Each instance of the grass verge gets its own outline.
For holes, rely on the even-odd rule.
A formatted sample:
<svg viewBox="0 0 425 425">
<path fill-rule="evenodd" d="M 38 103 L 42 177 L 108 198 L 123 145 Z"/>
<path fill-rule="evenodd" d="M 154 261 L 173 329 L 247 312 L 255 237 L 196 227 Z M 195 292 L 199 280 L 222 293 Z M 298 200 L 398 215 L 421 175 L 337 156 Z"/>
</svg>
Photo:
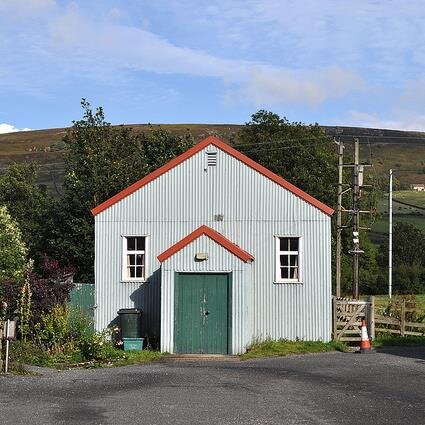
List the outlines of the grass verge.
<svg viewBox="0 0 425 425">
<path fill-rule="evenodd" d="M 54 354 L 50 354 L 38 344 L 31 342 L 14 341 L 11 345 L 10 357 L 11 361 L 11 371 L 21 374 L 24 369 L 23 365 L 27 364 L 58 369 L 81 368 L 115 367 L 128 365 L 145 363 L 160 360 L 164 355 L 160 352 L 151 350 L 133 351 L 126 352 L 121 349 L 110 347 L 105 358 L 88 360 L 84 359 L 80 351 L 76 350 L 63 353 Z"/>
<path fill-rule="evenodd" d="M 332 341 L 327 343 L 319 341 L 303 341 L 301 340 L 291 341 L 284 339 L 280 339 L 278 340 L 268 340 L 261 342 L 255 343 L 248 347 L 247 352 L 240 356 L 242 360 L 264 357 L 283 356 L 298 354 L 317 353 L 336 351 L 346 351 L 347 347 L 344 343 Z"/>
<path fill-rule="evenodd" d="M 403 336 L 405 337 L 394 335 L 378 335 L 372 342 L 372 347 L 397 346 L 425 346 L 425 337 L 417 336 Z"/>
</svg>

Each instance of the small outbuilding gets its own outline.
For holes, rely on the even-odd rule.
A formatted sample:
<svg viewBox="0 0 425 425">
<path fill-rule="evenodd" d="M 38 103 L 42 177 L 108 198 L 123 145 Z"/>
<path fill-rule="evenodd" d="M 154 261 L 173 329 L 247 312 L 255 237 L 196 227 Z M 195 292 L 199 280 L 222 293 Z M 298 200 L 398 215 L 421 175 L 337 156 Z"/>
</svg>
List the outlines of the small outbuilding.
<svg viewBox="0 0 425 425">
<path fill-rule="evenodd" d="M 409 187 L 411 187 L 411 190 L 418 191 L 420 192 L 425 191 L 425 184 L 413 184 Z"/>
<path fill-rule="evenodd" d="M 118 309 L 135 307 L 142 310 L 143 332 L 152 341 L 158 341 L 161 351 L 173 353 L 211 353 L 240 354 L 254 341 L 279 338 L 329 341 L 331 331 L 330 314 L 331 292 L 331 221 L 332 209 L 215 137 L 208 137 L 178 157 L 93 209 L 95 220 L 95 267 L 96 329 L 101 330 L 115 323 Z"/>
</svg>

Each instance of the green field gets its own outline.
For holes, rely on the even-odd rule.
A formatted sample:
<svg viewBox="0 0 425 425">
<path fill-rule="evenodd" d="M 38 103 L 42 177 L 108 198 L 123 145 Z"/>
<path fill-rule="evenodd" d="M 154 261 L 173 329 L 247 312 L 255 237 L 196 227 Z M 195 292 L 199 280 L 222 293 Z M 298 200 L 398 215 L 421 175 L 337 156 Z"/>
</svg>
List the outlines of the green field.
<svg viewBox="0 0 425 425">
<path fill-rule="evenodd" d="M 420 216 L 404 215 L 393 215 L 393 225 L 397 223 L 408 223 L 413 225 L 419 228 L 425 232 L 425 216 Z M 379 219 L 375 222 L 371 230 L 375 233 L 388 234 L 389 228 L 389 222 L 388 217 Z"/>
<path fill-rule="evenodd" d="M 376 295 L 375 298 L 375 310 L 377 314 L 382 314 L 388 305 L 389 305 L 390 299 L 387 295 Z M 416 304 L 416 309 L 418 314 L 424 316 L 425 314 L 425 294 L 421 294 L 419 295 L 415 295 L 414 297 Z M 403 296 L 397 295 L 392 297 L 392 302 L 394 303 L 401 302 Z"/>
<path fill-rule="evenodd" d="M 416 205 L 425 209 L 425 196 L 425 192 L 412 191 L 410 190 L 408 191 L 400 191 L 394 192 L 394 200 L 398 200 L 415 205 Z"/>
<path fill-rule="evenodd" d="M 393 202 L 393 224 L 400 222 L 412 224 L 425 231 L 425 192 L 405 191 L 398 191 L 393 194 L 394 199 L 424 208 L 424 209 L 414 207 Z M 389 219 L 388 216 L 388 207 L 387 194 L 384 200 L 383 198 L 378 204 L 378 209 L 379 217 L 372 227 L 372 232 L 375 234 L 388 234 Z"/>
</svg>

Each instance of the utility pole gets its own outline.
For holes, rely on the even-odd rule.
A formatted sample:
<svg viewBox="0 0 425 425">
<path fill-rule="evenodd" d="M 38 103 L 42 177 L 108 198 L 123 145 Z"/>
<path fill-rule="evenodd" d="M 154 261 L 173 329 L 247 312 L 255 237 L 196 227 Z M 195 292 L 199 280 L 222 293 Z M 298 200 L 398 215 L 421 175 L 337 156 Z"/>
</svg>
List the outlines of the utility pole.
<svg viewBox="0 0 425 425">
<path fill-rule="evenodd" d="M 391 300 L 392 294 L 392 202 L 393 180 L 393 171 L 391 168 L 389 171 L 389 196 L 388 200 L 389 204 L 389 252 L 388 258 L 389 264 L 388 268 L 389 278 L 388 282 L 389 286 L 388 289 L 389 293 L 389 297 Z"/>
<path fill-rule="evenodd" d="M 360 215 L 359 211 L 360 209 L 360 185 L 359 176 L 360 172 L 359 161 L 359 140 L 355 138 L 354 142 L 353 185 L 353 244 L 354 244 L 352 252 L 353 256 L 353 298 L 358 300 L 359 294 L 359 246 L 359 237 Z"/>
<path fill-rule="evenodd" d="M 337 224 L 336 247 L 336 296 L 339 297 L 341 296 L 341 244 L 342 222 L 342 205 L 343 183 L 343 162 L 344 146 L 341 140 L 337 141 L 339 142 L 334 141 L 338 144 L 338 189 Z"/>
<path fill-rule="evenodd" d="M 370 185 L 364 185 L 363 181 L 364 173 L 364 168 L 372 165 L 370 164 L 360 164 L 360 155 L 359 140 L 354 138 L 354 154 L 353 163 L 344 165 L 343 161 L 344 147 L 341 141 L 335 142 L 338 146 L 338 196 L 337 219 L 336 262 L 336 293 L 337 297 L 341 296 L 341 257 L 342 253 L 341 246 L 341 234 L 343 229 L 352 227 L 353 243 L 353 247 L 349 252 L 353 257 L 353 281 L 352 294 L 354 299 L 359 299 L 359 255 L 365 252 L 360 249 L 359 231 L 369 228 L 360 226 L 360 214 L 364 213 L 371 214 L 371 211 L 361 210 L 360 202 L 362 194 L 361 189 L 365 187 L 370 187 Z M 343 176 L 343 167 L 352 168 L 352 181 L 348 188 L 344 189 Z M 352 207 L 347 209 L 342 205 L 343 195 L 351 191 L 352 193 Z M 348 213 L 351 217 L 351 225 L 342 225 L 342 213 Z"/>
</svg>

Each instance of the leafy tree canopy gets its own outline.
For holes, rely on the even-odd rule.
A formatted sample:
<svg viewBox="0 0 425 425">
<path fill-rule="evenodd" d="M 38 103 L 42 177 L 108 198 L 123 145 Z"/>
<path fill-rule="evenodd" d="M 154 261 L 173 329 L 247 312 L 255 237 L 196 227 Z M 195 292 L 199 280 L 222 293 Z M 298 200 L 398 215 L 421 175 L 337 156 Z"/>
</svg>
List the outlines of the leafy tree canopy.
<svg viewBox="0 0 425 425">
<path fill-rule="evenodd" d="M 393 292 L 402 294 L 425 293 L 425 232 L 410 223 L 397 222 L 393 229 Z M 380 250 L 379 263 L 383 270 L 387 271 L 388 263 L 388 244 L 383 244 Z M 388 275 L 386 272 L 384 278 L 385 290 L 388 286 Z"/>
<path fill-rule="evenodd" d="M 21 232 L 16 221 L 13 220 L 5 205 L 0 205 L 0 282 L 4 280 L 10 279 L 18 283 L 23 279 L 27 261 L 27 249 L 24 242 L 23 243 Z"/>
<path fill-rule="evenodd" d="M 332 140 L 324 134 L 323 130 L 317 125 L 307 125 L 297 122 L 292 123 L 276 114 L 265 110 L 261 110 L 252 115 L 252 119 L 238 133 L 234 144 L 236 148 L 264 166 L 330 206 L 336 205 L 337 183 L 337 160 L 335 146 Z"/>
<path fill-rule="evenodd" d="M 93 278 L 94 248 L 94 221 L 89 210 L 93 208 L 186 150 L 193 145 L 193 139 L 189 132 L 183 135 L 174 135 L 160 127 L 137 133 L 130 128 L 122 126 L 115 127 L 106 121 L 103 109 L 99 108 L 93 111 L 90 105 L 84 98 L 81 103 L 83 110 L 83 119 L 73 122 L 64 139 L 66 145 L 64 191 L 61 211 L 57 213 L 59 227 L 56 236 L 58 252 L 54 257 L 61 260 L 62 264 L 73 264 L 77 269 L 77 279 L 92 282 Z"/>
<path fill-rule="evenodd" d="M 32 163 L 21 163 L 10 165 L 4 174 L 0 176 L 0 204 L 6 205 L 10 214 L 17 222 L 21 231 L 23 240 L 28 248 L 30 257 L 36 260 L 40 260 L 43 254 L 47 249 L 45 241 L 49 214 L 49 209 L 53 201 L 52 197 L 48 195 L 44 187 L 39 186 L 37 182 L 38 176 L 38 168 L 36 164 Z"/>
</svg>

